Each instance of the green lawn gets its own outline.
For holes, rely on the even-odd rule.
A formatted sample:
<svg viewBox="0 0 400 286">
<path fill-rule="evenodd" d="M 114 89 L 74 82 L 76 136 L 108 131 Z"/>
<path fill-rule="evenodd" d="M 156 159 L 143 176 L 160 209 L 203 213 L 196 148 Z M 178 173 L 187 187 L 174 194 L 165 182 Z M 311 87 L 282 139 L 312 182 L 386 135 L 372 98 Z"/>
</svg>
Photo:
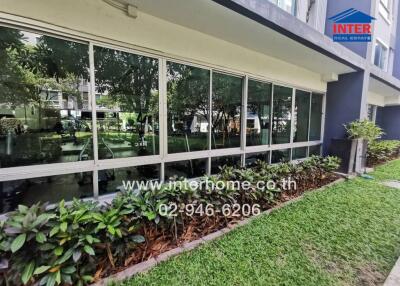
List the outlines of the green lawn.
<svg viewBox="0 0 400 286">
<path fill-rule="evenodd" d="M 269 215 L 265 215 L 211 243 L 162 263 L 147 274 L 140 275 L 122 284 L 126 286 L 137 285 L 350 285 L 376 285 L 383 282 L 400 254 L 400 190 L 379 186 L 379 179 L 400 179 L 400 159 L 378 168 L 374 174 L 376 180 L 368 180 L 360 178 L 338 184 L 320 192 L 308 193 L 303 200 L 276 211 Z"/>
</svg>

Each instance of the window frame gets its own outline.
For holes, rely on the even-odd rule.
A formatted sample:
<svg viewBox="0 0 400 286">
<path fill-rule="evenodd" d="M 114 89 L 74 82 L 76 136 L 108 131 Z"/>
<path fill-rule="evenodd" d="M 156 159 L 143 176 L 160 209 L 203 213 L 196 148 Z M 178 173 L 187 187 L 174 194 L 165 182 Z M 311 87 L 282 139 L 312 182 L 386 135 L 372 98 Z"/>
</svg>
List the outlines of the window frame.
<svg viewBox="0 0 400 286">
<path fill-rule="evenodd" d="M 34 30 L 30 24 L 12 23 L 4 23 L 0 20 L 0 26 L 5 26 L 11 28 L 81 43 L 88 44 L 89 62 L 89 74 L 90 82 L 88 95 L 91 100 L 93 148 L 93 160 L 85 161 L 25 166 L 5 168 L 0 168 L 0 182 L 16 180 L 69 174 L 83 172 L 93 172 L 93 195 L 91 199 L 98 200 L 109 198 L 110 194 L 99 196 L 98 181 L 98 171 L 109 169 L 115 169 L 145 165 L 160 164 L 160 180 L 163 181 L 165 174 L 165 163 L 177 161 L 184 161 L 204 158 L 208 160 L 207 173 L 211 172 L 211 159 L 217 157 L 241 155 L 241 165 L 244 166 L 246 154 L 265 152 L 270 152 L 269 159 L 271 160 L 271 152 L 275 150 L 290 149 L 290 160 L 293 148 L 302 147 L 309 147 L 322 144 L 324 140 L 325 110 L 326 96 L 325 91 L 309 89 L 267 78 L 263 76 L 257 76 L 250 73 L 222 67 L 207 63 L 201 63 L 194 60 L 168 55 L 132 45 L 93 36 L 89 37 L 85 34 L 63 29 L 56 30 L 39 26 Z M 98 156 L 96 101 L 95 83 L 94 46 L 102 47 L 153 58 L 158 59 L 159 105 L 159 154 L 140 157 L 131 157 L 100 160 Z M 166 64 L 168 61 L 209 70 L 210 74 L 209 103 L 209 108 L 212 108 L 212 81 L 214 72 L 226 74 L 242 78 L 243 84 L 241 115 L 240 148 L 211 149 L 211 142 L 209 142 L 209 150 L 171 154 L 167 154 L 167 104 L 166 100 L 167 90 Z M 293 121 L 291 125 L 290 142 L 282 144 L 272 144 L 272 125 L 270 129 L 270 140 L 268 145 L 246 146 L 247 91 L 249 79 L 272 84 L 271 102 L 273 103 L 275 85 L 292 88 L 292 117 L 295 104 L 295 93 L 297 89 L 312 93 L 315 92 L 323 95 L 321 122 L 321 139 L 316 141 L 298 142 L 293 142 Z M 274 107 L 272 103 L 270 111 L 272 115 Z M 67 37 L 61 35 L 69 35 Z"/>
<path fill-rule="evenodd" d="M 288 13 L 296 17 L 297 17 L 298 4 L 298 0 L 291 0 L 292 5 L 291 10 L 292 11 L 287 11 L 284 6 L 286 0 L 269 0 L 269 2 L 283 10 Z"/>
<path fill-rule="evenodd" d="M 371 119 L 369 118 L 369 114 L 368 115 L 368 119 L 375 123 L 376 122 L 377 112 L 378 106 L 373 104 L 367 104 L 367 109 L 369 113 L 369 109 L 370 107 L 371 109 Z"/>
<path fill-rule="evenodd" d="M 378 10 L 379 14 L 389 26 L 390 25 L 392 24 L 393 13 L 392 12 L 393 4 L 393 0 L 379 0 L 379 4 Z"/>
<path fill-rule="evenodd" d="M 389 53 L 389 46 L 382 41 L 381 39 L 377 38 L 376 38 L 374 47 L 373 60 L 373 64 L 384 71 L 387 71 L 388 67 Z M 379 55 L 379 65 L 376 64 L 376 50 L 379 45 L 381 49 Z M 383 55 L 382 51 L 386 52 L 385 53 L 385 57 L 386 58 L 382 59 L 382 55 Z M 380 65 L 382 64 L 383 66 Z"/>
<path fill-rule="evenodd" d="M 244 92 L 243 109 L 245 108 L 247 110 L 243 110 L 243 115 L 246 122 L 245 121 L 244 128 L 244 135 L 243 133 L 244 139 L 244 145 L 246 148 L 250 148 L 256 146 L 269 146 L 273 143 L 271 141 L 272 135 L 272 131 L 273 109 L 273 101 L 274 87 L 274 83 L 271 81 L 269 81 L 258 79 L 254 77 L 247 77 L 245 84 L 246 87 Z M 265 84 L 271 85 L 271 96 L 269 102 L 270 106 L 269 117 L 269 129 L 268 140 L 269 144 L 262 144 L 250 146 L 247 145 L 247 123 L 248 117 L 247 119 L 248 105 L 248 85 L 249 81 L 252 81 Z"/>
<path fill-rule="evenodd" d="M 389 23 L 387 24 L 391 24 L 390 19 L 391 15 L 392 15 L 391 11 L 392 11 L 393 2 L 392 1 L 394 0 L 379 0 L 379 8 L 378 8 L 380 15 Z M 383 15 L 381 8 L 385 10 L 385 13 L 388 15 Z"/>
</svg>

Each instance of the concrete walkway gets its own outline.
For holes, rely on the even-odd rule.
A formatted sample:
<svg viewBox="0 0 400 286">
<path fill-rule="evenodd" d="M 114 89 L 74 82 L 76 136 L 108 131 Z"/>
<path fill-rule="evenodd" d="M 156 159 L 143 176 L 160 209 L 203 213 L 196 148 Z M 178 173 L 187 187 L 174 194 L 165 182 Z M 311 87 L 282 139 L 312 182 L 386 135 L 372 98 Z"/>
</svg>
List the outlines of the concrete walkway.
<svg viewBox="0 0 400 286">
<path fill-rule="evenodd" d="M 384 284 L 384 286 L 399 286 L 400 284 L 400 258 L 399 258 L 396 263 L 386 280 Z M 386 186 L 398 189 L 400 189 L 400 182 L 398 181 L 385 181 L 383 184 Z"/>
<path fill-rule="evenodd" d="M 386 280 L 383 286 L 399 286 L 400 284 L 400 258 L 399 258 L 396 263 Z"/>
</svg>

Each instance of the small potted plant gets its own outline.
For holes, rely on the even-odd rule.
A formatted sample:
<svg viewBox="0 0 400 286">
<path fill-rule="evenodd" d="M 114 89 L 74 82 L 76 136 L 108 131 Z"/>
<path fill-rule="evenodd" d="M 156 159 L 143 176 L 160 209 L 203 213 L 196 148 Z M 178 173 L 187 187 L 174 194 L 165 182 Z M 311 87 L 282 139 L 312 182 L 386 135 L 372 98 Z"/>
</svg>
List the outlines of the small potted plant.
<svg viewBox="0 0 400 286">
<path fill-rule="evenodd" d="M 359 172 L 366 164 L 366 155 L 368 142 L 370 142 L 379 138 L 383 135 L 382 129 L 373 122 L 368 120 L 356 120 L 344 125 L 344 127 L 347 133 L 347 138 L 343 139 L 332 139 L 330 154 L 340 157 L 342 160 L 340 171 L 347 173 Z"/>
</svg>

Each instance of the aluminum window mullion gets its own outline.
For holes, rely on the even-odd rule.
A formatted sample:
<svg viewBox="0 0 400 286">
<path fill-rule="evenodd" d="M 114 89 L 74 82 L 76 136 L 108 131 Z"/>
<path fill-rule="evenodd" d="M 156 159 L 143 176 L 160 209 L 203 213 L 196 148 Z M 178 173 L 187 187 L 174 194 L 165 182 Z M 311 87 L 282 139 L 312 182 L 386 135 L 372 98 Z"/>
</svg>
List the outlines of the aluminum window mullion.
<svg viewBox="0 0 400 286">
<path fill-rule="evenodd" d="M 153 155 L 149 156 L 142 156 L 130 157 L 120 158 L 110 159 L 100 160 L 96 168 L 98 170 L 110 169 L 115 168 L 121 168 L 134 167 L 144 165 L 155 164 L 159 164 L 161 161 L 161 157 L 158 155 Z"/>
<path fill-rule="evenodd" d="M 242 107 L 241 116 L 241 133 L 240 142 L 241 148 L 244 152 L 241 157 L 242 162 L 242 167 L 246 166 L 245 165 L 246 142 L 247 124 L 247 111 L 248 91 L 248 76 L 246 75 L 243 80 L 242 100 L 241 109 Z"/>
<path fill-rule="evenodd" d="M 322 98 L 322 112 L 320 120 L 321 120 L 321 124 L 320 133 L 321 131 L 319 142 L 320 140 L 322 145 L 324 141 L 325 120 L 326 114 L 326 94 L 321 94 Z"/>
<path fill-rule="evenodd" d="M 274 98 L 275 84 L 272 84 L 271 91 L 271 105 L 270 118 L 270 122 L 269 139 L 269 146 L 272 146 L 273 144 L 273 137 L 272 139 L 273 133 L 274 115 Z"/>
<path fill-rule="evenodd" d="M 295 113 L 295 106 L 296 90 L 294 87 L 292 90 L 292 97 L 291 116 L 291 120 L 290 137 L 290 144 L 293 144 L 294 138 L 294 129 L 295 119 L 294 121 Z M 288 147 L 290 148 L 290 160 L 292 160 L 292 148 Z M 296 122 L 297 120 L 297 113 L 296 115 Z M 297 121 L 296 124 L 297 126 Z"/>
<path fill-rule="evenodd" d="M 90 80 L 90 97 L 91 101 L 92 121 L 92 135 L 94 164 L 97 166 L 99 161 L 98 150 L 98 141 L 97 124 L 96 101 L 95 73 L 94 50 L 94 46 L 91 41 L 89 44 L 89 58 Z M 98 171 L 94 170 L 92 175 L 93 185 L 93 196 L 97 199 L 99 195 L 98 178 Z"/>
<path fill-rule="evenodd" d="M 311 124 L 311 117 L 312 107 L 312 103 L 313 93 L 310 93 L 309 102 L 309 110 L 308 123 L 308 127 L 307 142 L 311 141 L 310 140 Z M 307 149 L 307 157 L 309 157 L 309 146 Z"/>
<path fill-rule="evenodd" d="M 210 79 L 209 86 L 209 104 L 208 108 L 209 112 L 208 119 L 208 150 L 211 151 L 212 149 L 212 111 L 213 113 L 212 104 L 213 84 L 213 70 L 211 69 L 209 70 L 210 74 L 209 81 Z M 211 175 L 211 155 L 208 159 L 207 166 L 207 175 Z"/>
<path fill-rule="evenodd" d="M 168 152 L 168 128 L 167 91 L 167 71 L 166 60 L 160 57 L 159 62 L 159 125 L 160 123 L 159 132 L 159 150 L 161 159 L 160 174 L 160 181 L 163 182 L 165 177 L 165 166 L 164 161 L 166 156 Z"/>
<path fill-rule="evenodd" d="M 52 176 L 70 174 L 82 172 L 91 172 L 95 170 L 95 166 L 94 161 L 82 161 L 80 162 L 72 162 L 58 163 L 35 165 L 31 165 L 14 167 L 4 168 L 0 169 L 0 182 L 5 181 L 11 181 L 21 179 L 27 179 L 31 178 Z"/>
<path fill-rule="evenodd" d="M 22 23 L 20 22 L 16 25 L 12 23 L 5 22 L 5 20 L 3 17 L 0 21 L 1 26 L 9 28 L 22 30 L 25 32 L 31 33 L 33 34 L 47 36 L 62 40 L 70 41 L 76 43 L 88 45 L 91 41 L 86 39 L 83 39 L 83 37 L 69 36 L 68 35 L 65 31 L 61 33 L 55 33 L 53 29 L 47 29 L 39 27 L 37 28 L 32 25 L 26 23 Z"/>
<path fill-rule="evenodd" d="M 375 124 L 376 121 L 377 111 L 378 106 L 374 105 L 373 106 L 372 120 Z"/>
<path fill-rule="evenodd" d="M 165 179 L 165 162 L 163 161 L 161 161 L 160 166 L 160 182 L 163 183 L 164 183 Z"/>
<path fill-rule="evenodd" d="M 273 134 L 274 110 L 274 100 L 275 84 L 273 83 L 271 83 L 271 104 L 270 117 L 270 121 L 269 140 L 269 147 L 271 148 L 273 144 L 273 137 L 272 139 Z M 269 151 L 269 162 L 267 163 L 271 164 L 272 160 L 272 151 Z"/>
</svg>

